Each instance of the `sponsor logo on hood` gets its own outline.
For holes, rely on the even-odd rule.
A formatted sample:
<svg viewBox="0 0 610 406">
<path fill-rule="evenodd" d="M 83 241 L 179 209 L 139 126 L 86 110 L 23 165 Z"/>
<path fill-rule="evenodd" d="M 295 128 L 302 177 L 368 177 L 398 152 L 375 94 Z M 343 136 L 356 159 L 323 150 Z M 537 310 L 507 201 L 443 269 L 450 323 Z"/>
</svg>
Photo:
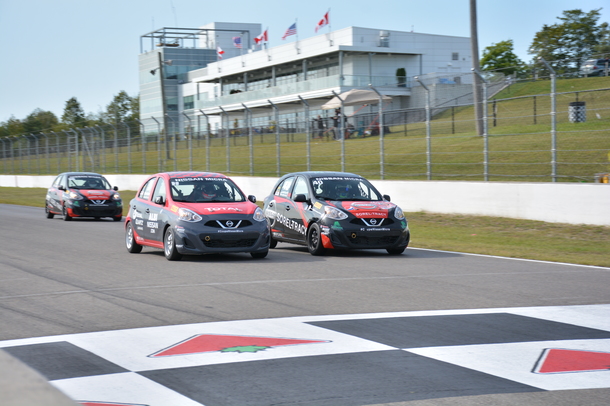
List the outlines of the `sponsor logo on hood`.
<svg viewBox="0 0 610 406">
<path fill-rule="evenodd" d="M 376 201 L 366 202 L 356 201 L 354 202 L 341 202 L 342 208 L 356 217 L 361 218 L 388 218 L 388 210 L 394 208 L 396 204 L 384 201 Z"/>
</svg>

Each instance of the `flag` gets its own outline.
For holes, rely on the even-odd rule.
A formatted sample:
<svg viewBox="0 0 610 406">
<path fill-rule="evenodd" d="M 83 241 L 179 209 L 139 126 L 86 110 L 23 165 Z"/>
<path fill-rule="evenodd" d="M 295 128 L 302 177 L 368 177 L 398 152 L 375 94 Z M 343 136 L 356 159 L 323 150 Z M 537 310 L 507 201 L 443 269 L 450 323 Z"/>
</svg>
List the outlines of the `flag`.
<svg viewBox="0 0 610 406">
<path fill-rule="evenodd" d="M 318 22 L 316 26 L 315 31 L 316 32 L 321 28 L 329 24 L 329 12 L 326 12 L 322 19 Z"/>
<path fill-rule="evenodd" d="M 221 59 L 222 59 L 224 52 L 219 45 L 217 48 L 217 54 L 220 60 Z"/>
<path fill-rule="evenodd" d="M 242 48 L 242 38 L 239 36 L 235 37 L 232 37 L 233 43 L 236 48 Z"/>
<path fill-rule="evenodd" d="M 286 31 L 283 37 L 282 36 L 282 40 L 285 40 L 285 38 L 291 35 L 295 35 L 297 33 L 296 22 L 290 26 Z"/>
<path fill-rule="evenodd" d="M 265 30 L 265 31 L 258 36 L 254 38 L 255 44 L 260 44 L 263 42 L 267 42 L 268 40 L 268 29 Z"/>
</svg>

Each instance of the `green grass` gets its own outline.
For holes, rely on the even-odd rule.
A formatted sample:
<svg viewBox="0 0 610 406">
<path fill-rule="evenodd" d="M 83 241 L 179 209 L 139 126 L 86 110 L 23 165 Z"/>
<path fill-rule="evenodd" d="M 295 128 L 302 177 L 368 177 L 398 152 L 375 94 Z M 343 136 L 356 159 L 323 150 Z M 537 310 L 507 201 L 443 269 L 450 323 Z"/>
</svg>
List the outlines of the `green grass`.
<svg viewBox="0 0 610 406">
<path fill-rule="evenodd" d="M 561 224 L 535 221 L 490 217 L 434 214 L 422 212 L 406 213 L 412 234 L 412 247 L 424 248 L 520 258 L 610 267 L 610 227 Z M 0 203 L 43 207 L 46 189 L 38 188 L 16 188 L 0 187 Z M 127 202 L 136 194 L 132 191 L 121 191 L 122 199 Z"/>
<path fill-rule="evenodd" d="M 550 93 L 550 83 L 547 79 L 534 82 L 516 83 L 493 97 L 506 100 L 497 102 L 495 110 L 491 99 L 488 105 L 489 125 L 489 181 L 551 181 L 552 144 L 551 140 L 550 97 L 541 95 Z M 556 130 L 557 180 L 571 182 L 594 182 L 595 174 L 610 172 L 610 136 L 610 90 L 587 92 L 588 89 L 610 89 L 610 77 L 557 80 L 557 92 L 573 92 L 557 95 L 557 126 Z M 149 173 L 168 170 L 211 170 L 234 176 L 250 175 L 250 147 L 246 136 L 231 138 L 228 159 L 225 139 L 212 137 L 208 152 L 204 140 L 193 140 L 191 151 L 187 141 L 177 141 L 177 152 L 170 151 L 171 159 L 166 159 L 165 151 L 159 152 L 155 143 L 148 143 L 145 153 L 135 138 L 129 165 L 126 146 L 116 152 L 108 148 L 105 155 L 98 155 L 92 168 L 89 159 L 82 161 L 80 169 L 105 173 Z M 459 107 L 437 113 L 431 123 L 431 172 L 433 180 L 484 180 L 484 139 L 476 134 L 472 107 Z M 427 180 L 427 156 L 426 123 L 419 122 L 392 126 L 384 141 L 384 179 Z M 305 134 L 280 134 L 280 174 L 307 169 L 307 155 L 312 170 L 341 170 L 341 142 L 312 139 L 308 152 Z M 345 170 L 374 179 L 381 178 L 379 137 L 352 138 L 345 141 Z M 23 174 L 51 174 L 76 169 L 74 163 L 68 168 L 68 156 L 50 153 L 48 162 L 44 160 L 44 155 L 0 160 L 0 173 Z M 253 176 L 277 176 L 276 134 L 255 134 L 253 138 Z M 568 122 L 568 105 L 577 99 L 587 103 L 587 121 L 579 123 Z M 22 148 L 26 141 L 21 138 Z"/>
</svg>

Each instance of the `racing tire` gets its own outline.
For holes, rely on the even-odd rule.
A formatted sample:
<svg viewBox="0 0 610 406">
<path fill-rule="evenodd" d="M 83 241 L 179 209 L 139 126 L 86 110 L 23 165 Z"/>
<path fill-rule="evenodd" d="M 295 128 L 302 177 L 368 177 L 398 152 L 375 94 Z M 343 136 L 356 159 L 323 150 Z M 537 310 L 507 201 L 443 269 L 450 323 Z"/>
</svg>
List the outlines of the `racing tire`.
<svg viewBox="0 0 610 406">
<path fill-rule="evenodd" d="M 130 253 L 140 253 L 142 250 L 142 246 L 136 243 L 135 238 L 133 227 L 131 222 L 128 222 L 126 226 L 125 242 L 126 244 L 127 251 Z"/>
<path fill-rule="evenodd" d="M 164 249 L 164 253 L 167 260 L 172 261 L 181 260 L 182 256 L 177 250 L 175 243 L 175 236 L 173 230 L 169 226 L 165 232 L 163 241 Z"/>
<path fill-rule="evenodd" d="M 272 249 L 276 248 L 278 241 L 274 239 L 272 235 L 270 235 L 269 246 L 270 249 Z"/>
<path fill-rule="evenodd" d="M 51 219 L 54 218 L 54 213 L 50 212 L 48 205 L 48 204 L 45 200 L 45 209 L 46 217 L 47 219 Z"/>
<path fill-rule="evenodd" d="M 264 250 L 266 251 L 251 252 L 250 255 L 255 259 L 260 259 L 265 258 L 268 254 L 268 250 Z"/>
<path fill-rule="evenodd" d="M 321 231 L 320 227 L 317 223 L 313 223 L 310 227 L 307 233 L 307 246 L 309 251 L 311 255 L 317 256 L 324 255 L 326 249 L 323 247 Z"/>
<path fill-rule="evenodd" d="M 69 214 L 64 204 L 62 207 L 63 220 L 66 221 L 71 221 L 72 219 L 72 218 Z"/>
<path fill-rule="evenodd" d="M 113 221 L 117 222 L 122 221 L 122 215 L 120 216 L 113 217 Z"/>
<path fill-rule="evenodd" d="M 389 255 L 399 255 L 403 253 L 405 251 L 406 247 L 401 247 L 397 248 L 390 248 L 386 249 Z"/>
</svg>

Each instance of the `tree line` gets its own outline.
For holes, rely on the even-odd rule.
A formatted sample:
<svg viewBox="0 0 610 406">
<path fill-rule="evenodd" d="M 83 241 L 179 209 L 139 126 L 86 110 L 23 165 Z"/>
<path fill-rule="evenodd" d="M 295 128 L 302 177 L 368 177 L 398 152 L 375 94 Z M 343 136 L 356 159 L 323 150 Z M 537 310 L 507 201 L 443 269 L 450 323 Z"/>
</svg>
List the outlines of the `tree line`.
<svg viewBox="0 0 610 406">
<path fill-rule="evenodd" d="M 484 49 L 480 61 L 481 69 L 485 71 L 497 71 L 520 78 L 531 77 L 537 72 L 546 72 L 544 66 L 535 62 L 542 58 L 560 75 L 577 74 L 581 63 L 590 58 L 608 58 L 610 54 L 610 30 L 607 22 L 599 23 L 601 8 L 585 12 L 579 9 L 563 11 L 561 16 L 557 17 L 560 22 L 550 25 L 543 25 L 542 29 L 536 33 L 528 50 L 533 57 L 529 64 L 519 59 L 515 53 L 513 40 L 509 39 L 490 45 Z M 131 97 L 124 90 L 115 95 L 104 112 L 97 115 L 85 114 L 77 98 L 73 97 L 67 101 L 61 118 L 56 117 L 54 113 L 37 108 L 23 120 L 11 117 L 8 121 L 0 123 L 0 137 L 49 131 L 56 131 L 129 121 L 139 118 L 139 96 Z"/>
</svg>

